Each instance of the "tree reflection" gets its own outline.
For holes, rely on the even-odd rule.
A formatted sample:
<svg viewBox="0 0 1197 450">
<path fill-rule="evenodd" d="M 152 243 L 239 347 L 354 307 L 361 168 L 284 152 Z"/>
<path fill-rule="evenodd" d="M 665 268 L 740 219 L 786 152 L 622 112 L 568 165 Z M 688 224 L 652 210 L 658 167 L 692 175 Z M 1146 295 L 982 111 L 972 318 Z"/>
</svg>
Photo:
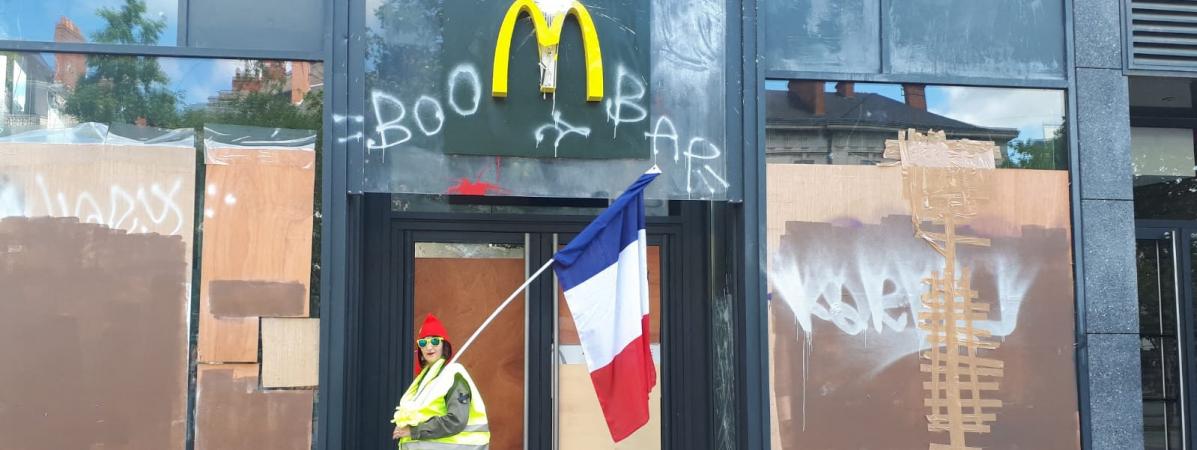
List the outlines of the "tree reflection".
<svg viewBox="0 0 1197 450">
<path fill-rule="evenodd" d="M 65 101 L 64 111 L 81 122 L 122 123 L 168 127 L 176 124 L 178 118 L 177 109 L 180 94 L 169 89 L 169 79 L 160 66 L 156 57 L 108 56 L 97 55 L 87 58 L 88 71 Z M 125 0 L 125 4 L 118 9 L 100 8 L 96 13 L 108 23 L 103 30 L 92 34 L 93 40 L 101 43 L 155 45 L 166 25 L 165 20 L 153 20 L 146 17 L 146 6 L 144 0 Z"/>
<path fill-rule="evenodd" d="M 1065 126 L 1061 126 L 1055 130 L 1050 138 L 1042 139 L 1012 140 L 1008 145 L 1007 150 L 1008 157 L 1003 160 L 1001 168 L 1039 169 L 1044 170 L 1061 169 L 1069 167 Z"/>
</svg>

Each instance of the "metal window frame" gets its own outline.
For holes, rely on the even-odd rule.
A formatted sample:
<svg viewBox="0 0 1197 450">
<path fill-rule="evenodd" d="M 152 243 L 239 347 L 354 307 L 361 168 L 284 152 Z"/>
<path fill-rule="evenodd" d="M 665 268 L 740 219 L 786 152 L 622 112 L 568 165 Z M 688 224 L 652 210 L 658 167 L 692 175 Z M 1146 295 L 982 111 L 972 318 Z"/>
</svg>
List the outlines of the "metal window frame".
<svg viewBox="0 0 1197 450">
<path fill-rule="evenodd" d="M 357 286 L 346 284 L 346 275 L 354 269 L 345 270 L 349 251 L 357 252 L 356 235 L 347 233 L 347 225 L 353 220 L 346 192 L 346 160 L 345 145 L 336 142 L 335 136 L 348 135 L 343 124 L 334 127 L 333 115 L 345 111 L 346 79 L 343 68 L 347 49 L 337 46 L 348 42 L 343 21 L 347 16 L 345 2 L 330 0 L 323 1 L 323 49 L 312 51 L 285 51 L 262 49 L 201 48 L 188 46 L 190 40 L 188 24 L 190 0 L 179 0 L 177 46 L 128 45 L 99 43 L 68 43 L 22 40 L 0 40 L 0 51 L 39 53 L 67 53 L 93 55 L 143 56 L 170 58 L 306 61 L 324 63 L 327 85 L 323 90 L 324 106 L 322 124 L 325 137 L 322 150 L 322 235 L 320 250 L 322 264 L 326 269 L 321 271 L 320 340 L 320 351 L 318 401 L 314 412 L 317 423 L 313 430 L 313 449 L 329 449 L 329 436 L 340 436 L 342 430 L 340 420 L 343 413 L 345 357 L 344 351 L 330 351 L 334 349 L 348 350 L 345 330 L 348 324 L 336 319 L 346 317 L 346 299 L 349 289 Z M 189 428 L 186 446 L 190 449 L 194 442 Z M 189 393 L 189 416 L 194 406 L 192 397 Z M 356 204 L 353 210 L 361 210 L 361 204 Z M 334 41 L 333 35 L 343 37 Z"/>
<path fill-rule="evenodd" d="M 764 79 L 804 79 L 888 83 L 909 83 L 960 86 L 1062 90 L 1066 96 L 1064 108 L 1068 135 L 1070 220 L 1072 241 L 1075 335 L 1076 350 L 1074 356 L 1081 449 L 1093 448 L 1093 433 L 1091 419 L 1086 322 L 1087 305 L 1084 284 L 1084 254 L 1081 183 L 1078 127 L 1074 21 L 1074 0 L 1063 0 L 1065 63 L 1063 79 L 1019 79 L 980 77 L 961 77 L 927 74 L 855 73 L 767 70 L 760 64 L 756 71 L 762 75 L 756 95 L 764 99 Z M 765 210 L 762 203 L 767 198 L 764 186 L 765 116 L 763 102 L 754 102 L 759 109 L 750 108 L 745 98 L 745 126 L 749 125 L 748 112 L 755 110 L 759 119 L 756 155 L 745 157 L 754 159 L 759 168 L 755 170 L 744 169 L 745 191 L 744 202 L 760 209 L 754 212 L 745 212 L 744 217 L 758 217 L 759 231 L 746 227 L 744 233 L 744 246 L 759 249 L 760 260 L 745 250 L 743 274 L 748 280 L 760 279 L 756 296 L 764 292 L 764 275 L 761 271 L 765 256 L 760 244 L 764 237 Z M 768 388 L 756 400 L 763 404 L 744 406 L 752 409 L 743 413 L 741 428 L 744 432 L 760 433 L 759 440 L 741 439 L 742 448 L 770 448 Z M 742 345 L 738 350 L 767 368 L 769 355 L 758 356 Z M 746 375 L 748 381 L 768 386 L 768 373 Z M 757 27 L 756 42 L 764 43 L 763 21 L 758 25 L 754 19 L 751 25 Z M 886 37 L 882 31 L 882 72 L 888 68 L 884 47 Z M 759 175 L 758 186 L 754 191 L 748 183 Z M 745 59 L 745 66 L 759 64 Z M 749 298 L 750 291 L 745 289 L 743 298 Z M 745 87 L 745 97 L 753 92 Z M 748 2 L 758 3 L 765 0 L 744 0 Z M 763 58 L 763 52 L 759 52 L 757 62 Z M 744 340 L 760 339 L 754 335 Z M 751 314 L 766 314 L 763 310 Z M 767 336 L 763 342 L 767 349 Z M 768 325 L 762 320 L 759 326 Z M 737 385 L 746 382 L 738 379 Z"/>
</svg>

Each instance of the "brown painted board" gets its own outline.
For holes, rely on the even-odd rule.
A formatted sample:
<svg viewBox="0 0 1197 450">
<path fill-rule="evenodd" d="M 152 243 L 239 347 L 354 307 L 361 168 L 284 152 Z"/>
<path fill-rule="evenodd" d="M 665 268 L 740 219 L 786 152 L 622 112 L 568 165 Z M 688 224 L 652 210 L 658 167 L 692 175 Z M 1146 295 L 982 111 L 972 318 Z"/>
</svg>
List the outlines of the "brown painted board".
<svg viewBox="0 0 1197 450">
<path fill-rule="evenodd" d="M 415 330 L 419 329 L 426 314 L 434 313 L 441 319 L 447 330 L 450 343 L 459 347 L 474 332 L 499 304 L 525 281 L 525 264 L 523 258 L 416 258 L 415 263 Z M 525 303 L 522 298 L 513 302 L 478 338 L 460 360 L 475 381 L 486 406 L 492 434 L 491 449 L 514 449 L 523 447 L 525 340 Z M 413 335 L 408 344 L 414 353 L 416 340 Z"/>
<path fill-rule="evenodd" d="M 900 167 L 770 165 L 768 186 L 771 373 L 775 448 L 858 449 L 862 448 L 919 449 L 946 442 L 946 433 L 929 431 L 926 375 L 919 368 L 928 361 L 920 356 L 925 340 L 915 323 L 914 309 L 926 287 L 922 281 L 943 265 L 944 257 L 914 235 L 908 204 L 903 198 Z M 980 357 L 1002 361 L 1004 372 L 994 390 L 984 396 L 1002 402 L 987 431 L 965 433 L 970 448 L 1078 448 L 1072 261 L 1066 172 L 998 169 L 987 174 L 988 200 L 958 229 L 967 235 L 990 239 L 988 247 L 965 245 L 956 250 L 962 270 L 970 275 L 978 300 L 989 307 L 981 322 L 1000 345 L 980 352 Z"/>
<path fill-rule="evenodd" d="M 288 307 L 277 310 L 272 316 L 307 316 L 311 263 L 314 175 L 314 152 L 272 148 L 208 148 L 207 156 L 202 253 L 198 358 L 202 362 L 257 362 L 258 322 L 257 317 L 237 318 L 219 318 L 212 313 L 212 282 L 269 282 L 302 284 L 304 292 L 301 310 Z"/>
<path fill-rule="evenodd" d="M 588 368 L 583 364 L 565 364 L 558 366 L 559 396 L 559 431 L 558 448 L 565 450 L 590 450 L 611 449 L 644 450 L 661 449 L 661 411 L 660 382 L 649 392 L 649 420 L 647 424 L 617 444 L 613 442 L 591 380 Z M 657 371 L 657 380 L 661 379 L 659 365 Z"/>
<path fill-rule="evenodd" d="M 262 318 L 261 324 L 262 358 L 262 385 L 266 388 L 295 387 L 313 387 L 318 385 L 319 338 L 319 319 L 309 318 Z"/>
<path fill-rule="evenodd" d="M 650 308 L 650 317 L 649 330 L 651 344 L 660 344 L 660 333 L 661 307 L 660 303 L 661 285 L 660 246 L 647 246 L 647 258 Z M 575 323 L 566 302 L 563 290 L 558 286 L 558 342 L 562 345 L 580 345 Z"/>
<path fill-rule="evenodd" d="M 182 237 L 185 244 L 184 260 L 190 265 L 194 220 L 196 150 L 192 147 L 177 147 L 134 145 L 84 144 L 0 143 L 0 218 L 11 216 L 38 217 L 77 217 L 81 222 L 102 224 L 133 233 L 155 233 Z"/>
<path fill-rule="evenodd" d="M 261 449 L 282 450 L 309 450 L 311 446 L 314 391 L 300 390 L 262 391 L 258 389 L 257 364 L 200 364 L 197 369 L 195 444 L 196 450 L 257 450 Z"/>
<path fill-rule="evenodd" d="M 185 247 L 182 237 L 129 233 L 94 224 L 81 224 L 76 218 L 0 219 L 0 369 L 0 448 L 34 450 L 115 448 L 149 450 L 184 449 L 186 426 L 188 347 L 187 267 L 183 258 Z"/>
<path fill-rule="evenodd" d="M 303 284 L 295 282 L 243 281 L 235 280 L 215 280 L 209 283 L 209 297 L 212 314 L 218 317 L 296 316 L 305 315 L 307 308 L 307 291 Z"/>
</svg>

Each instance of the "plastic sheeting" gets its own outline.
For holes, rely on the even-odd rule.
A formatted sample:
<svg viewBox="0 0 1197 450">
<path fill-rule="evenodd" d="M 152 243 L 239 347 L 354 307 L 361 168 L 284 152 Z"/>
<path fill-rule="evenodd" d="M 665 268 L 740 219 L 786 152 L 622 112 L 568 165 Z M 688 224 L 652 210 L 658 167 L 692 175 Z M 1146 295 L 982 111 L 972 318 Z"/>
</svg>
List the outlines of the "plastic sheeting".
<svg viewBox="0 0 1197 450">
<path fill-rule="evenodd" d="M 581 83 L 584 74 L 571 71 L 581 58 L 578 30 L 571 21 L 563 31 L 559 98 L 544 94 L 541 99 L 550 106 L 534 117 L 485 114 L 494 99 L 490 91 L 491 67 L 497 32 L 509 2 L 469 6 L 476 18 L 467 18 L 458 5 L 432 0 L 369 0 L 366 11 L 369 45 L 366 66 L 367 87 L 364 116 L 333 115 L 333 120 L 359 132 L 335 138 L 350 147 L 351 189 L 399 193 L 610 198 L 655 162 L 664 172 L 646 193 L 650 198 L 722 200 L 739 198 L 737 177 L 728 171 L 729 146 L 726 140 L 725 5 L 715 0 L 654 0 L 647 5 L 618 0 L 584 1 L 599 31 L 605 75 L 605 95 L 602 103 L 585 105 L 581 95 L 565 95 L 565 82 Z M 521 66 L 535 67 L 535 40 L 527 23 L 517 25 L 511 55 L 511 98 L 520 84 L 535 87 L 536 79 L 516 79 Z M 604 159 L 552 156 L 571 155 L 570 145 L 594 147 L 632 145 L 639 158 Z M 461 137 L 444 135 L 448 133 L 475 133 L 484 142 L 492 136 L 493 156 L 473 156 L 446 144 Z M 644 55 L 644 49 L 631 48 L 648 33 L 648 65 L 619 59 L 623 55 Z M 571 112 L 587 108 L 604 112 L 599 121 L 571 122 Z M 525 137 L 522 150 L 537 157 L 515 156 L 503 143 L 512 135 Z M 647 9 L 648 19 L 628 15 L 627 8 Z M 543 10 L 550 13 L 557 2 L 537 0 Z M 479 21 L 478 28 L 462 24 L 466 20 Z M 450 126 L 463 120 L 473 126 Z"/>
<path fill-rule="evenodd" d="M 116 124 L 110 126 L 100 123 L 88 122 L 69 128 L 41 129 L 0 137 L 0 142 L 5 143 L 79 144 L 144 145 L 175 147 L 194 147 L 195 137 L 194 130 L 188 128 L 176 129 L 166 129 Z"/>
</svg>

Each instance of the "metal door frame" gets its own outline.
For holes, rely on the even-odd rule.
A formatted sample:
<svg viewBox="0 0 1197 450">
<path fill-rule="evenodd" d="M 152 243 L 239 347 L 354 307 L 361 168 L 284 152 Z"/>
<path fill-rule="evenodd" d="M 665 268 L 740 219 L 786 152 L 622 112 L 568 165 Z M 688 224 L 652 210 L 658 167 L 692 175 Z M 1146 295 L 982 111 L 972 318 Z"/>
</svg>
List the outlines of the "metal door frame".
<svg viewBox="0 0 1197 450">
<path fill-rule="evenodd" d="M 1196 424 L 1192 413 L 1197 410 L 1197 396 L 1192 395 L 1194 374 L 1197 374 L 1197 330 L 1197 305 L 1194 305 L 1193 248 L 1194 236 L 1197 232 L 1197 221 L 1169 220 L 1136 220 L 1136 240 L 1170 240 L 1173 252 L 1174 278 L 1176 285 L 1178 347 L 1180 351 L 1179 379 L 1180 394 L 1182 446 L 1186 449 L 1193 449 L 1192 432 Z"/>
</svg>

